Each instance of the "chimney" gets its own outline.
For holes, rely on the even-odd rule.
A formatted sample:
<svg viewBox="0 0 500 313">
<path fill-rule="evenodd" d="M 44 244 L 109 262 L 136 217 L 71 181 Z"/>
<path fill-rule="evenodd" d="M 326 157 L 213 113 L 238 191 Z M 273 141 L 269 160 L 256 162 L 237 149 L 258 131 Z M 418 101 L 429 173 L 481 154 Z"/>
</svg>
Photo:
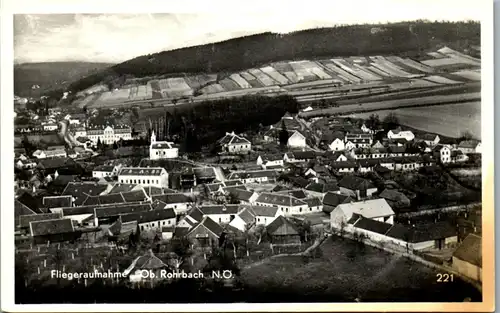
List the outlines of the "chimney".
<svg viewBox="0 0 500 313">
<path fill-rule="evenodd" d="M 152 250 L 153 249 L 149 249 L 148 251 L 148 255 L 152 257 L 154 256 L 154 254 Z"/>
</svg>

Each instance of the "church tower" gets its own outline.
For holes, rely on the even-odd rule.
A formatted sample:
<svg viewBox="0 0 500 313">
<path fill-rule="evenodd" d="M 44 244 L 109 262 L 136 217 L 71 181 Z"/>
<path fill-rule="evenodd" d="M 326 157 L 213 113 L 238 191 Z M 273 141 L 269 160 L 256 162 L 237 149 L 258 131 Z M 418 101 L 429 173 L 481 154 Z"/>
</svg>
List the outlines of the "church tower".
<svg viewBox="0 0 500 313">
<path fill-rule="evenodd" d="M 154 131 L 153 129 L 151 136 L 151 144 L 155 143 L 156 141 L 156 136 Z"/>
</svg>

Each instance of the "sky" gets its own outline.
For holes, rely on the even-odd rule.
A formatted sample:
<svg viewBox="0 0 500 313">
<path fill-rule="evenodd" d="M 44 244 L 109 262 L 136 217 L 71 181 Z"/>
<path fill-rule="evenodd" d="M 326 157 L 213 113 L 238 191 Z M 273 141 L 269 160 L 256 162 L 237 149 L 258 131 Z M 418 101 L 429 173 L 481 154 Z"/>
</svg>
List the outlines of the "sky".
<svg viewBox="0 0 500 313">
<path fill-rule="evenodd" d="M 457 21 L 462 20 L 481 20 L 481 10 L 470 1 L 444 0 L 350 0 L 339 7 L 332 6 L 300 8 L 292 8 L 290 12 L 279 10 L 263 10 L 259 12 L 242 10 L 230 14 L 226 12 L 212 13 L 113 14 L 14 14 L 14 59 L 16 63 L 60 61 L 81 61 L 118 63 L 141 55 L 190 46 L 221 41 L 237 37 L 269 31 L 283 33 L 319 27 L 327 27 L 342 24 L 379 23 L 404 21 L 420 19 Z"/>
</svg>

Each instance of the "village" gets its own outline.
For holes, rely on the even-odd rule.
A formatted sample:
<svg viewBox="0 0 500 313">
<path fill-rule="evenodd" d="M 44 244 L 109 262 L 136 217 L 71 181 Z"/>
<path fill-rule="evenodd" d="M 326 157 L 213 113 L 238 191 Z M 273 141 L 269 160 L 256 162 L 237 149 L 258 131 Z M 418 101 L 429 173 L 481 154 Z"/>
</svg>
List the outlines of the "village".
<svg viewBox="0 0 500 313">
<path fill-rule="evenodd" d="M 234 287 L 236 274 L 246 267 L 276 255 L 288 254 L 310 256 L 332 237 L 341 237 L 396 254 L 404 255 L 472 282 L 481 282 L 481 189 L 471 185 L 476 176 L 467 176 L 481 168 L 481 142 L 468 138 L 456 140 L 400 126 L 394 118 L 380 121 L 375 113 L 365 120 L 350 117 L 330 116 L 304 119 L 298 114 L 285 113 L 279 122 L 251 134 L 228 132 L 214 144 L 215 148 L 192 157 L 178 144 L 168 140 L 161 122 L 135 129 L 124 123 L 112 123 L 104 117 L 102 125 L 89 125 L 88 114 L 62 112 L 53 108 L 38 126 L 18 126 L 16 131 L 23 138 L 23 147 L 16 148 L 15 171 L 15 201 L 16 263 L 26 286 L 34 280 L 49 284 L 65 284 L 49 273 L 56 271 L 69 272 L 113 271 L 120 274 L 109 282 L 131 286 L 156 286 L 162 275 L 143 276 L 144 271 L 158 273 L 162 271 L 202 272 L 211 277 L 213 271 L 231 271 L 224 283 Z M 62 133 L 64 145 L 32 144 L 26 135 L 43 132 Z M 92 280 L 78 278 L 78 283 L 87 286 Z"/>
</svg>

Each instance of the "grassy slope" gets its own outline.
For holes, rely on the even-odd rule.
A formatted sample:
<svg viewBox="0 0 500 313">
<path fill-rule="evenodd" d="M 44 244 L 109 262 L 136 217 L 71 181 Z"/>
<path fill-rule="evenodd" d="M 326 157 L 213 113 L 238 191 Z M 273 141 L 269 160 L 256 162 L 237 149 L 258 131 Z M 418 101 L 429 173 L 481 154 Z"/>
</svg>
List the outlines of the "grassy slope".
<svg viewBox="0 0 500 313">
<path fill-rule="evenodd" d="M 277 61 L 297 59 L 312 59 L 326 57 L 362 55 L 401 55 L 415 58 L 426 57 L 425 51 L 434 50 L 444 45 L 460 50 L 471 45 L 480 45 L 480 23 L 403 22 L 394 24 L 375 26 L 385 28 L 384 32 L 372 34 L 373 25 L 358 25 L 306 30 L 283 35 L 266 33 L 234 39 L 222 42 L 162 52 L 156 54 L 141 56 L 117 65 L 73 83 L 70 88 L 74 91 L 79 91 L 105 80 L 115 79 L 127 75 L 138 77 L 167 74 L 173 75 L 185 73 L 212 73 L 237 71 Z"/>
<path fill-rule="evenodd" d="M 25 63 L 14 66 L 14 93 L 19 96 L 26 97 L 35 97 L 48 90 L 61 88 L 67 86 L 70 82 L 81 79 L 86 76 L 100 71 L 113 65 L 114 64 L 102 63 L 76 62 L 49 62 L 45 63 Z M 39 85 L 41 89 L 31 90 L 32 85 Z"/>
</svg>

